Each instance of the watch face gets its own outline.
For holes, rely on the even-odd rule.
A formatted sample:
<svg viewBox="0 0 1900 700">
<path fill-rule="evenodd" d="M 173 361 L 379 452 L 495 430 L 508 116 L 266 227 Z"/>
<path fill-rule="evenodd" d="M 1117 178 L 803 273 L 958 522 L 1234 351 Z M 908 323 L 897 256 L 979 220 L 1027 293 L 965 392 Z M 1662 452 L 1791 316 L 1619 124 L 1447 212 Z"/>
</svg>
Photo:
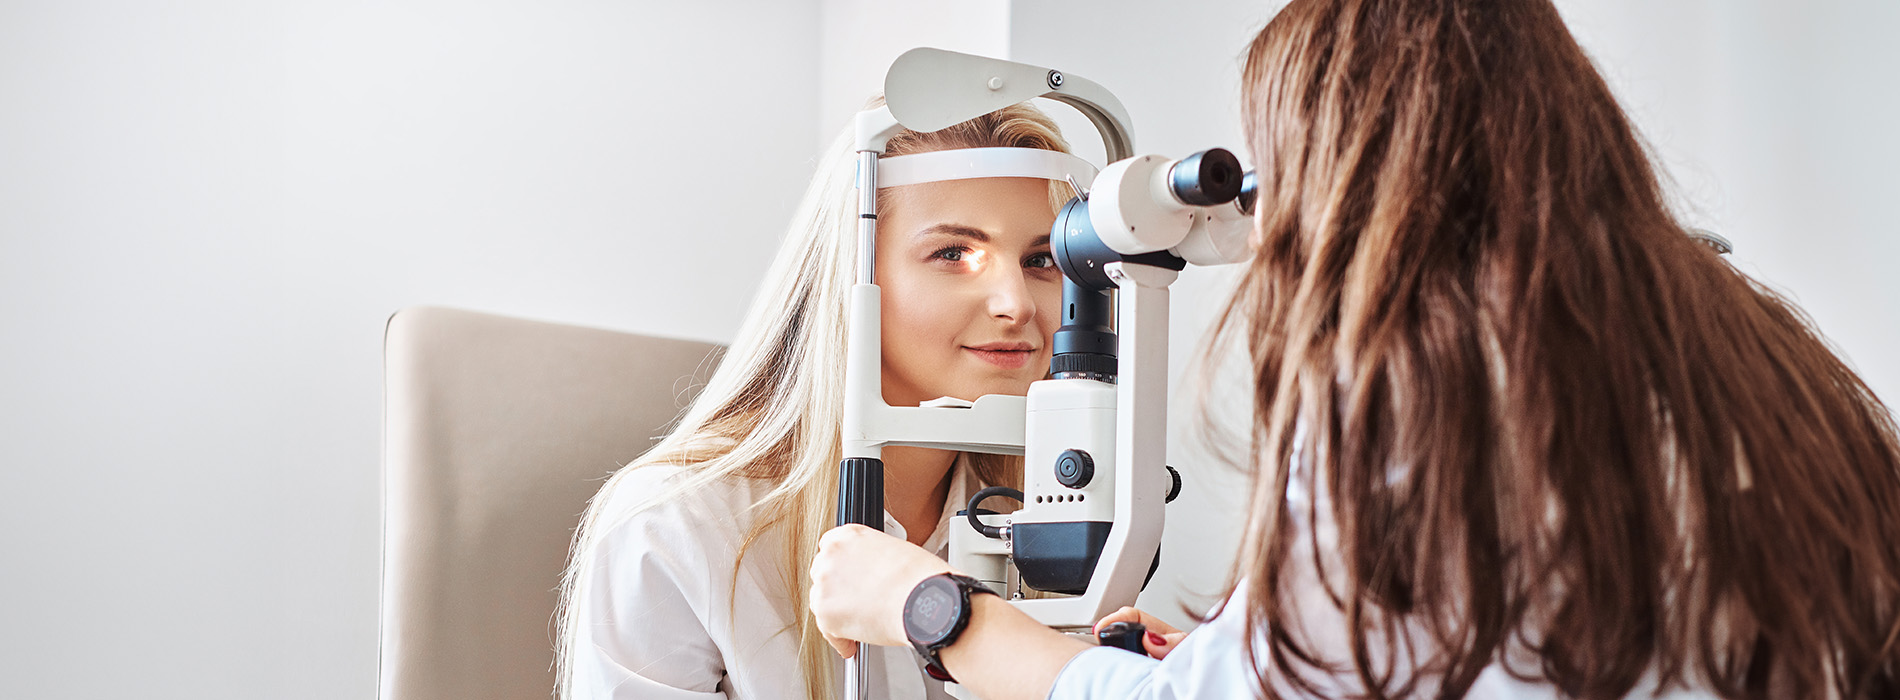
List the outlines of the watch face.
<svg viewBox="0 0 1900 700">
<path fill-rule="evenodd" d="M 959 592 L 954 583 L 941 579 L 932 579 L 916 591 L 906 611 L 905 621 L 909 631 L 914 638 L 925 643 L 933 643 L 948 635 L 957 617 L 961 601 Z"/>
</svg>

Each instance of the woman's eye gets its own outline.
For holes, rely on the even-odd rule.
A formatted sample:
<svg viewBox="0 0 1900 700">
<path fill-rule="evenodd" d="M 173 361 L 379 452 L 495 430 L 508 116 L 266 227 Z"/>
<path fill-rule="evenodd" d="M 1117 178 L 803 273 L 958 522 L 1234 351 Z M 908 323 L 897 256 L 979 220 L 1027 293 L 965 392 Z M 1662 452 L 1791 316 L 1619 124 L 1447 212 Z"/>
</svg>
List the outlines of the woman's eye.
<svg viewBox="0 0 1900 700">
<path fill-rule="evenodd" d="M 1052 254 L 1047 252 L 1034 254 L 1025 259 L 1023 266 L 1026 268 L 1039 269 L 1056 267 L 1054 261 Z"/>
<path fill-rule="evenodd" d="M 943 248 L 931 254 L 931 258 L 944 260 L 950 262 L 965 262 L 970 256 L 971 251 L 966 247 L 955 246 Z"/>
</svg>

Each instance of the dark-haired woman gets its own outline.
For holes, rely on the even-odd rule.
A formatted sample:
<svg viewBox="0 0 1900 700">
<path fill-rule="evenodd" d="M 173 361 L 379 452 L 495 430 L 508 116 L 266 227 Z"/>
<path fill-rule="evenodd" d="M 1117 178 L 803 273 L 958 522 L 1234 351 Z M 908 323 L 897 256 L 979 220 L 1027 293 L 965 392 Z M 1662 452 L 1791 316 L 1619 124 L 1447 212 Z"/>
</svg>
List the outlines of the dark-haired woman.
<svg viewBox="0 0 1900 700">
<path fill-rule="evenodd" d="M 1900 448 L 1889 412 L 1792 306 L 1726 264 L 1671 216 L 1642 142 L 1549 0 L 1294 0 L 1253 41 L 1244 77 L 1245 127 L 1261 180 L 1253 260 L 1220 325 L 1220 337 L 1245 342 L 1256 379 L 1250 522 L 1224 606 L 1186 639 L 1149 638 L 1161 661 L 1085 645 L 1045 629 L 994 596 L 974 596 L 967 629 L 941 653 L 942 666 L 986 700 L 1053 697 L 1545 697 L 1900 698 Z M 862 527 L 830 532 L 813 564 L 812 611 L 831 637 L 904 645 L 902 606 L 914 587 L 945 570 L 943 562 Z"/>
</svg>

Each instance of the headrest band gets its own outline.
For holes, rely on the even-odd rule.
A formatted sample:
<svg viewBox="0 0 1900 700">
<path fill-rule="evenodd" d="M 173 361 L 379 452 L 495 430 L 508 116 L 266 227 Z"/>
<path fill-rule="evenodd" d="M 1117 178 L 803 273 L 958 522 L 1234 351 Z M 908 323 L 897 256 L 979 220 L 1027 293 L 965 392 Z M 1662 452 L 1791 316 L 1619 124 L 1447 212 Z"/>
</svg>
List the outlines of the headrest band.
<svg viewBox="0 0 1900 700">
<path fill-rule="evenodd" d="M 994 147 L 945 150 L 878 158 L 877 185 L 879 189 L 923 183 L 965 179 L 1011 177 L 1037 178 L 1058 181 L 1073 180 L 1087 189 L 1098 170 L 1086 160 L 1064 152 L 1042 149 L 1011 147 Z"/>
</svg>

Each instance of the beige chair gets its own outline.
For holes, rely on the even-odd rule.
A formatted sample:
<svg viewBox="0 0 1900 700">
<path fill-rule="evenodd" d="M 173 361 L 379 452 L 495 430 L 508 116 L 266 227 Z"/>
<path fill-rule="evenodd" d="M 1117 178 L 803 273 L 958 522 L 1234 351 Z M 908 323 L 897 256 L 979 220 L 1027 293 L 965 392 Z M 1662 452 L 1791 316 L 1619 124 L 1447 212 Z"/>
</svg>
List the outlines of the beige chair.
<svg viewBox="0 0 1900 700">
<path fill-rule="evenodd" d="M 385 343 L 385 422 L 379 700 L 541 700 L 553 692 L 553 621 L 559 578 L 578 517 L 604 477 L 645 450 L 676 417 L 717 362 L 718 346 L 421 306 L 397 312 L 388 322 Z"/>
</svg>

